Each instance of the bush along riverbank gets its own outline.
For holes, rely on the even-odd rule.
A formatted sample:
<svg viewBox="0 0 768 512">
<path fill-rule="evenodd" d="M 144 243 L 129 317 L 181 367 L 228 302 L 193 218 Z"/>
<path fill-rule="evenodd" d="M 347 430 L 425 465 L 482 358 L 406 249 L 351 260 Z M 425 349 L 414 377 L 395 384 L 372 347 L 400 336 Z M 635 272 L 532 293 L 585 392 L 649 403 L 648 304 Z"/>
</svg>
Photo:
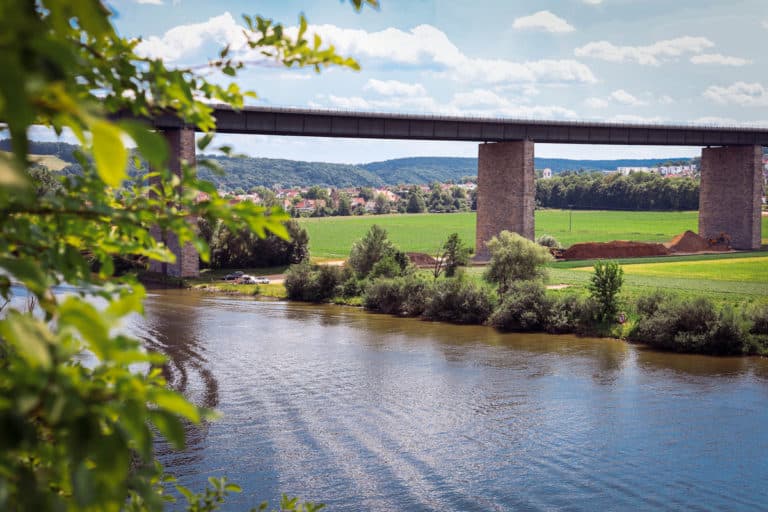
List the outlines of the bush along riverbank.
<svg viewBox="0 0 768 512">
<path fill-rule="evenodd" d="M 587 295 L 548 291 L 544 285 L 545 265 L 552 259 L 547 248 L 507 231 L 488 242 L 491 258 L 482 280 L 473 279 L 454 266 L 455 262 L 445 261 L 429 272 L 416 269 L 388 238 L 386 231 L 373 225 L 366 235 L 353 245 L 347 265 L 342 267 L 312 265 L 305 261 L 289 268 L 284 282 L 288 299 L 313 302 L 333 302 L 360 306 L 375 312 L 463 324 L 485 324 L 506 332 L 540 332 L 615 337 L 669 351 L 721 355 L 768 354 L 768 306 L 756 306 L 746 311 L 736 311 L 728 307 L 718 308 L 705 297 L 687 300 L 656 292 L 640 297 L 632 303 L 621 302 L 619 296 L 623 282 L 623 270 L 617 262 L 600 261 L 595 264 Z M 453 234 L 439 253 L 448 258 L 453 254 L 466 255 L 463 245 Z M 444 268 L 452 268 L 449 278 Z"/>
</svg>

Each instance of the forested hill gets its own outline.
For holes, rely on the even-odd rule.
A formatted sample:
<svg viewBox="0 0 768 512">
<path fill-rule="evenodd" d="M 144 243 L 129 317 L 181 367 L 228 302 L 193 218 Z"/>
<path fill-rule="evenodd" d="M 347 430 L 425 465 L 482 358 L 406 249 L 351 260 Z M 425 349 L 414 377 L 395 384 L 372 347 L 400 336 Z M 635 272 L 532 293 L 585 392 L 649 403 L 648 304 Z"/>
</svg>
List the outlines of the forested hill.
<svg viewBox="0 0 768 512">
<path fill-rule="evenodd" d="M 271 186 L 278 184 L 284 187 L 319 185 L 328 187 L 377 186 L 402 184 L 427 184 L 433 182 L 457 181 L 466 176 L 477 176 L 477 158 L 430 157 L 404 158 L 356 165 L 246 157 L 236 158 L 209 155 L 204 157 L 217 161 L 224 170 L 224 174 L 217 174 L 204 167 L 200 167 L 200 176 L 215 183 L 219 188 L 231 191 L 240 188 L 247 190 L 255 186 Z M 671 162 L 687 161 L 687 159 L 666 158 L 661 159 L 578 160 L 535 158 L 536 169 L 551 168 L 555 174 L 568 170 L 613 170 L 621 166 L 650 166 Z M 78 167 L 72 153 L 76 146 L 64 143 L 32 142 L 30 153 L 38 155 L 54 155 L 66 162 L 74 164 L 69 172 L 78 172 Z M 0 150 L 7 151 L 11 149 L 8 139 L 0 141 Z"/>
</svg>

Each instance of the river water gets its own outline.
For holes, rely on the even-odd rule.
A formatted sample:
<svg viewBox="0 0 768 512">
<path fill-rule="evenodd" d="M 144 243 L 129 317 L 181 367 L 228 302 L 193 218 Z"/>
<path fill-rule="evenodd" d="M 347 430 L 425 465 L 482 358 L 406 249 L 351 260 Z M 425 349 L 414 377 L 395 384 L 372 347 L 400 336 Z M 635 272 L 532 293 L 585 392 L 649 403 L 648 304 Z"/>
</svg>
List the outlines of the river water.
<svg viewBox="0 0 768 512">
<path fill-rule="evenodd" d="M 486 327 L 440 324 L 366 313 L 353 308 L 201 295 L 188 292 L 164 291 L 150 294 L 145 318 L 135 320 L 129 329 L 169 356 L 168 376 L 173 384 L 198 404 L 217 408 L 223 415 L 219 421 L 189 430 L 189 448 L 179 453 L 160 445 L 161 459 L 184 483 L 200 490 L 209 475 L 226 475 L 242 486 L 244 492 L 229 499 L 225 510 L 241 510 L 267 499 L 274 504 L 283 492 L 326 503 L 330 510 L 766 510 L 768 501 L 768 361 L 756 358 L 719 358 L 661 353 L 617 341 L 566 336 L 500 334 Z"/>
</svg>

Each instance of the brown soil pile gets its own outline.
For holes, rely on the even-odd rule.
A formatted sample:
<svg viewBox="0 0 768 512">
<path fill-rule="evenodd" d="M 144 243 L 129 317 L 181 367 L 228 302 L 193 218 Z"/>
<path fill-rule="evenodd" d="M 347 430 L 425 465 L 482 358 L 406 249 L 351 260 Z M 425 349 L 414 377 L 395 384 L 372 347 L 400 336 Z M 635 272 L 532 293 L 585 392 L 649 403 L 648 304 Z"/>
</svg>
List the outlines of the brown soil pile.
<svg viewBox="0 0 768 512">
<path fill-rule="evenodd" d="M 669 243 L 663 244 L 673 252 L 697 252 L 711 250 L 711 248 L 707 240 L 689 230 L 675 237 Z"/>
<path fill-rule="evenodd" d="M 410 260 L 413 264 L 419 267 L 430 267 L 434 265 L 436 261 L 434 257 L 424 253 L 418 253 L 410 252 L 406 254 Z"/>
<path fill-rule="evenodd" d="M 630 241 L 613 241 L 604 243 L 581 243 L 575 244 L 568 248 L 562 256 L 566 259 L 585 259 L 608 258 L 620 258 L 652 256 L 668 255 L 670 251 L 663 244 L 634 242 Z"/>
</svg>

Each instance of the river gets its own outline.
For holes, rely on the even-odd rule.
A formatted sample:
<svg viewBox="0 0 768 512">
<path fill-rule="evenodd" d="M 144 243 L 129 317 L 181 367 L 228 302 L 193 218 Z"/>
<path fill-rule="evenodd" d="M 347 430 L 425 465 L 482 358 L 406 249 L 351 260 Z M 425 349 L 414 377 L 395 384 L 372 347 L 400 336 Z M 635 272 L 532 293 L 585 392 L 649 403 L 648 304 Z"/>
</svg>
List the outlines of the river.
<svg viewBox="0 0 768 512">
<path fill-rule="evenodd" d="M 243 487 L 243 493 L 231 496 L 225 510 L 242 510 L 269 499 L 274 505 L 282 492 L 325 503 L 333 511 L 372 510 L 765 510 L 768 503 L 768 361 L 757 358 L 720 358 L 662 353 L 614 340 L 565 336 L 501 334 L 487 327 L 459 326 L 371 314 L 353 308 L 205 295 L 181 291 L 150 292 L 145 319 L 135 319 L 129 328 L 151 346 L 169 355 L 168 378 L 195 403 L 216 408 L 224 415 L 218 421 L 189 430 L 189 448 L 179 453 L 160 446 L 162 461 L 184 483 L 200 490 L 209 475 L 226 475 Z"/>
</svg>

